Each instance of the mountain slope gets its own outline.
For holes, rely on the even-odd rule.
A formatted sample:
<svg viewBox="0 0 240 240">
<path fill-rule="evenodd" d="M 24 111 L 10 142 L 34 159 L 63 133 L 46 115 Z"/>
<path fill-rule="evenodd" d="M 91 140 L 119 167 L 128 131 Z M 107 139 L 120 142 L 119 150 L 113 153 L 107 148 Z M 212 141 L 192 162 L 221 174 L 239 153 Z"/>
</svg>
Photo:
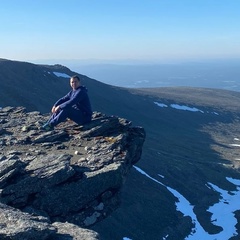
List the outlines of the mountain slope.
<svg viewBox="0 0 240 240">
<path fill-rule="evenodd" d="M 117 115 L 131 120 L 134 125 L 140 125 L 146 130 L 147 136 L 143 150 L 142 159 L 132 171 L 125 184 L 122 194 L 122 205 L 112 215 L 93 227 L 104 240 L 112 239 L 119 240 L 127 237 L 134 240 L 171 239 L 185 239 L 194 229 L 194 225 L 198 225 L 189 214 L 185 214 L 177 208 L 178 198 L 169 190 L 173 190 L 183 195 L 193 207 L 197 220 L 201 225 L 209 239 L 213 239 L 224 233 L 223 229 L 211 219 L 212 214 L 208 208 L 221 200 L 221 194 L 213 188 L 211 184 L 225 190 L 234 192 L 238 187 L 226 178 L 240 179 L 239 164 L 238 138 L 240 134 L 239 107 L 240 93 L 214 89 L 188 88 L 179 88 L 129 89 L 116 87 L 104 84 L 84 76 L 80 75 L 88 89 L 94 110 L 103 112 L 109 115 Z M 67 78 L 57 76 L 54 72 L 60 72 L 70 76 L 76 73 L 61 65 L 44 66 L 26 63 L 3 60 L 0 63 L 0 106 L 8 105 L 17 106 L 22 105 L 31 110 L 37 110 L 48 113 L 53 103 L 70 89 Z M 237 229 L 235 235 L 232 239 L 239 239 L 240 226 L 236 224 Z M 235 217 L 240 223 L 240 210 L 234 210 Z"/>
<path fill-rule="evenodd" d="M 142 98 L 138 95 L 139 102 L 134 104 L 137 113 L 135 119 L 131 112 L 131 117 L 146 129 L 147 135 L 142 158 L 138 165 L 143 170 L 166 185 L 178 191 L 192 204 L 200 222 L 207 232 L 215 235 L 220 229 L 211 224 L 211 215 L 207 211 L 209 206 L 219 201 L 219 194 L 205 185 L 209 182 L 228 190 L 233 190 L 237 187 L 226 180 L 226 176 L 231 176 L 239 179 L 239 156 L 238 149 L 229 145 L 234 143 L 234 137 L 239 137 L 239 115 L 238 110 L 239 94 L 219 90 L 199 89 L 174 88 L 144 91 L 130 90 L 136 94 L 141 94 Z M 177 214 L 174 197 L 164 186 L 160 187 L 156 184 L 140 175 L 134 170 L 125 186 L 126 190 L 123 194 L 123 200 L 127 195 L 130 199 L 134 199 L 129 207 L 129 201 L 125 200 L 122 205 L 123 211 L 118 209 L 110 218 L 106 219 L 104 224 L 113 231 L 110 236 L 106 235 L 107 239 L 111 239 L 119 227 L 119 222 L 128 222 L 121 228 L 121 232 L 125 232 L 131 239 L 161 239 L 171 233 L 172 237 L 166 239 L 184 239 L 186 232 L 191 230 L 191 223 L 188 218 Z M 183 111 L 171 108 L 159 108 L 153 101 L 168 104 L 174 103 L 196 107 L 205 112 L 197 112 Z M 101 232 L 102 227 L 101 223 L 94 229 Z M 198 97 L 200 91 L 202 97 Z M 209 99 L 205 103 L 203 99 Z M 220 100 L 224 98 L 224 103 Z M 164 178 L 159 177 L 159 173 Z"/>
</svg>

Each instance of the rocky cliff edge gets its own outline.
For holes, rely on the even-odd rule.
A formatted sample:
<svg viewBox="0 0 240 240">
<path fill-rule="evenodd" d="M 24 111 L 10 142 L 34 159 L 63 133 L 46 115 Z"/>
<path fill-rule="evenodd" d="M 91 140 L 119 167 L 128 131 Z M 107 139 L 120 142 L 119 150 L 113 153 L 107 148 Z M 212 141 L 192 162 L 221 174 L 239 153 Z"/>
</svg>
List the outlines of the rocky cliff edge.
<svg viewBox="0 0 240 240">
<path fill-rule="evenodd" d="M 0 110 L 0 239 L 53 239 L 60 240 L 79 239 L 84 240 L 101 239 L 97 233 L 86 228 L 108 216 L 120 203 L 120 193 L 121 187 L 131 167 L 140 159 L 145 138 L 145 130 L 140 127 L 132 127 L 130 121 L 114 116 L 106 116 L 101 113 L 94 112 L 92 122 L 81 127 L 70 120 L 60 124 L 52 131 L 47 132 L 40 130 L 40 126 L 50 117 L 39 112 L 28 112 L 22 107 L 5 107 Z"/>
</svg>

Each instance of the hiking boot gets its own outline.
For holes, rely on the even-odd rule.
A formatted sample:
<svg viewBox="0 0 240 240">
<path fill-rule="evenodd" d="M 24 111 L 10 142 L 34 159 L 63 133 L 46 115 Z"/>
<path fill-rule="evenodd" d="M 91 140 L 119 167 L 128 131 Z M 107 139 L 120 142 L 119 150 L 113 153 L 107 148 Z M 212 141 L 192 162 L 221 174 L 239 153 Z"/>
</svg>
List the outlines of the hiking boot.
<svg viewBox="0 0 240 240">
<path fill-rule="evenodd" d="M 51 126 L 51 124 L 47 122 L 48 123 L 46 123 L 40 128 L 45 131 L 51 131 L 55 129 L 53 128 L 55 127 Z"/>
</svg>

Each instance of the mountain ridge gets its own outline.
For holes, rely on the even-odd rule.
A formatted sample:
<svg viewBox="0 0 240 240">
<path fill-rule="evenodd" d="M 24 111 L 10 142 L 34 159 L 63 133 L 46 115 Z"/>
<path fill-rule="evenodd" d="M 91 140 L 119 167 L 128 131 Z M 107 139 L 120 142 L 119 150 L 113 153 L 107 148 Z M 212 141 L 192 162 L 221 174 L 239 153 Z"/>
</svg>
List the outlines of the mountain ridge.
<svg viewBox="0 0 240 240">
<path fill-rule="evenodd" d="M 98 110 L 107 114 L 120 116 L 133 121 L 134 125 L 143 126 L 146 131 L 146 137 L 141 160 L 136 164 L 153 178 L 181 193 L 193 206 L 199 222 L 206 232 L 213 237 L 223 231 L 210 220 L 212 215 L 207 209 L 220 200 L 220 194 L 205 185 L 209 182 L 229 191 L 235 191 L 237 186 L 227 181 L 226 177 L 240 179 L 237 140 L 240 134 L 239 129 L 239 107 L 240 93 L 225 90 L 201 88 L 180 87 L 145 89 L 132 89 L 116 87 L 98 82 L 98 81 L 79 74 L 83 79 L 84 84 L 88 87 L 94 110 Z M 189 236 L 194 228 L 191 218 L 176 210 L 176 198 L 163 186 L 159 186 L 139 173 L 136 169 L 132 169 L 123 188 L 122 197 L 122 205 L 109 217 L 91 228 L 101 234 L 105 240 L 112 239 L 120 240 L 125 236 L 133 240 L 167 239 L 184 239 Z M 16 88 L 8 95 L 17 96 L 18 101 L 13 104 L 23 102 L 27 108 L 48 112 L 53 102 L 60 96 L 65 93 L 69 87 L 68 80 L 51 74 L 47 74 L 48 83 L 41 81 L 44 71 L 60 71 L 69 75 L 77 74 L 59 66 L 54 70 L 55 65 L 42 68 L 39 73 L 37 69 L 43 66 L 29 64 L 33 69 L 16 75 L 17 66 L 13 67 L 11 71 L 16 73 L 7 79 L 21 75 L 21 81 L 31 82 L 35 75 L 38 80 L 40 90 L 33 96 L 39 100 L 31 104 L 31 95 L 27 95 L 26 100 L 20 96 L 25 92 L 20 88 Z M 13 103 L 6 98 L 6 89 L 12 89 L 10 85 L 0 88 L 0 104 Z M 171 104 L 202 110 L 195 112 L 172 108 Z M 230 240 L 237 239 L 240 231 L 239 224 L 236 224 L 236 233 Z M 236 220 L 240 222 L 239 209 L 234 212 Z M 1 74 L 0 79 L 0 85 L 4 85 L 5 78 Z M 153 102 L 166 105 L 168 107 L 160 107 Z M 5 71 L 0 64 L 0 72 Z M 41 100 L 42 95 L 47 101 Z M 51 89 L 55 89 L 54 94 Z"/>
</svg>

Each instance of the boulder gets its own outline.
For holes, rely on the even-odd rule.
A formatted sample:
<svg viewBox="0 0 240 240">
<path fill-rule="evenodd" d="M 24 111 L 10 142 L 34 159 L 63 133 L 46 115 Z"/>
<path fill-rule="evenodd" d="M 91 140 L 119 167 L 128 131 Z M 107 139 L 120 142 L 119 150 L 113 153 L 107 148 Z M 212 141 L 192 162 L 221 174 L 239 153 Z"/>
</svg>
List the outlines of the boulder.
<svg viewBox="0 0 240 240">
<path fill-rule="evenodd" d="M 54 130 L 47 132 L 39 128 L 50 117 L 37 112 L 28 112 L 22 107 L 8 107 L 0 109 L 0 120 L 1 124 L 0 131 L 0 191 L 1 213 L 1 233 L 2 239 L 46 239 L 52 234 L 60 239 L 67 239 L 68 230 L 73 239 L 77 239 L 81 231 L 81 239 L 98 239 L 98 234 L 82 228 L 90 226 L 106 217 L 119 206 L 121 198 L 120 196 L 121 188 L 130 169 L 141 157 L 142 148 L 145 138 L 145 130 L 140 127 L 133 127 L 131 121 L 114 116 L 109 116 L 95 112 L 91 123 L 81 126 L 69 120 L 58 125 Z M 16 227 L 13 232 L 10 219 L 15 218 L 28 223 L 30 227 Z M 40 238 L 35 234 L 41 234 Z"/>
</svg>

